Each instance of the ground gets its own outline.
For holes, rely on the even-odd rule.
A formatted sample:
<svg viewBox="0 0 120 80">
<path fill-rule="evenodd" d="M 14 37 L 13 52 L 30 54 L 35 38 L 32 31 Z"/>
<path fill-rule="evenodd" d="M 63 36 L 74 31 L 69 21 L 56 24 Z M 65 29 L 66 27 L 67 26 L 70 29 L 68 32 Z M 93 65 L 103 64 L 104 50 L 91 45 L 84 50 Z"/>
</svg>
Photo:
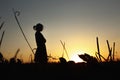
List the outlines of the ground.
<svg viewBox="0 0 120 80">
<path fill-rule="evenodd" d="M 18 79 L 23 80 L 21 79 L 25 79 L 29 80 L 27 79 L 41 80 L 41 79 L 45 80 L 47 79 L 56 80 L 60 79 L 65 80 L 92 80 L 90 79 L 95 80 L 101 79 L 104 80 L 113 80 L 120 79 L 119 75 L 120 69 L 120 62 L 113 62 L 115 63 L 111 62 L 113 63 L 101 63 L 95 64 L 79 63 L 69 63 L 63 64 L 57 63 L 41 64 L 30 63 L 26 64 L 0 64 L 0 75 L 2 79 Z"/>
</svg>

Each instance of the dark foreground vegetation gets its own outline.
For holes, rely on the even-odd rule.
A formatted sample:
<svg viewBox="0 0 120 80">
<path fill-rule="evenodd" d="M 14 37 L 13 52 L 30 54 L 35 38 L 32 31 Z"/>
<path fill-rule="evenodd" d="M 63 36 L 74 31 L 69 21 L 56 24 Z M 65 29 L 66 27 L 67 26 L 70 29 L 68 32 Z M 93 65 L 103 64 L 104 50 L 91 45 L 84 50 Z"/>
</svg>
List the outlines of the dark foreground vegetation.
<svg viewBox="0 0 120 80">
<path fill-rule="evenodd" d="M 30 80 L 28 79 L 41 80 L 41 79 L 44 80 L 48 79 L 53 80 L 59 80 L 57 79 L 66 80 L 64 79 L 69 80 L 78 80 L 76 79 L 83 80 L 117 80 L 115 79 L 119 80 L 120 78 L 119 74 L 120 72 L 120 62 L 118 61 L 116 62 L 104 62 L 95 64 L 81 63 L 64 63 L 66 64 L 56 63 L 40 64 L 31 63 L 19 64 L 0 64 L 0 78 L 5 79 L 18 79 L 22 80 L 25 79 Z"/>
</svg>

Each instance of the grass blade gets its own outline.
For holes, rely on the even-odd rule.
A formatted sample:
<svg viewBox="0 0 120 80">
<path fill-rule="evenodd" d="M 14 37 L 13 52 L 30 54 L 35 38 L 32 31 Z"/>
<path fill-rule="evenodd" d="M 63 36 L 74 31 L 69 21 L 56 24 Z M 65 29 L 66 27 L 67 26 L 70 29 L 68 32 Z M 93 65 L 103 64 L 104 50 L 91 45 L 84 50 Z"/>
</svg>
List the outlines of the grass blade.
<svg viewBox="0 0 120 80">
<path fill-rule="evenodd" d="M 1 47 L 1 46 L 3 39 L 5 31 L 3 31 L 2 36 L 0 42 L 0 49 Z"/>
<path fill-rule="evenodd" d="M 4 24 L 4 22 L 2 22 L 0 26 L 0 30 L 1 30 Z"/>
</svg>

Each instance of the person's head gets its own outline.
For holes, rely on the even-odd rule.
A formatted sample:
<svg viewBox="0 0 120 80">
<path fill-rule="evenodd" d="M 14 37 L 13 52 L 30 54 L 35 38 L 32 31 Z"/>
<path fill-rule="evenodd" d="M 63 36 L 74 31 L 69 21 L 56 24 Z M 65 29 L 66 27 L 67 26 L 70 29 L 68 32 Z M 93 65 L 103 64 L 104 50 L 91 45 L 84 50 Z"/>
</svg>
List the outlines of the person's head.
<svg viewBox="0 0 120 80">
<path fill-rule="evenodd" d="M 43 29 L 43 25 L 40 23 L 39 23 L 34 26 L 33 27 L 34 30 L 38 31 L 42 31 Z"/>
</svg>

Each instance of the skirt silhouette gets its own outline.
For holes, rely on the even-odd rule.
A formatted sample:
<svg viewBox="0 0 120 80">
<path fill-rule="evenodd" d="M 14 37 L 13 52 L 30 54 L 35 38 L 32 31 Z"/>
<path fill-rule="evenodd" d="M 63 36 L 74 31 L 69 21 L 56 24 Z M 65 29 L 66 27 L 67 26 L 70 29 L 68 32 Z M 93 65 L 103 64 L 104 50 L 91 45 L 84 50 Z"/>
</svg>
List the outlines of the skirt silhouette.
<svg viewBox="0 0 120 80">
<path fill-rule="evenodd" d="M 47 63 L 47 59 L 48 61 L 47 56 L 46 46 L 41 46 L 43 47 L 38 47 L 35 54 L 35 58 L 34 59 L 35 63 L 39 63 L 43 64 Z"/>
</svg>

